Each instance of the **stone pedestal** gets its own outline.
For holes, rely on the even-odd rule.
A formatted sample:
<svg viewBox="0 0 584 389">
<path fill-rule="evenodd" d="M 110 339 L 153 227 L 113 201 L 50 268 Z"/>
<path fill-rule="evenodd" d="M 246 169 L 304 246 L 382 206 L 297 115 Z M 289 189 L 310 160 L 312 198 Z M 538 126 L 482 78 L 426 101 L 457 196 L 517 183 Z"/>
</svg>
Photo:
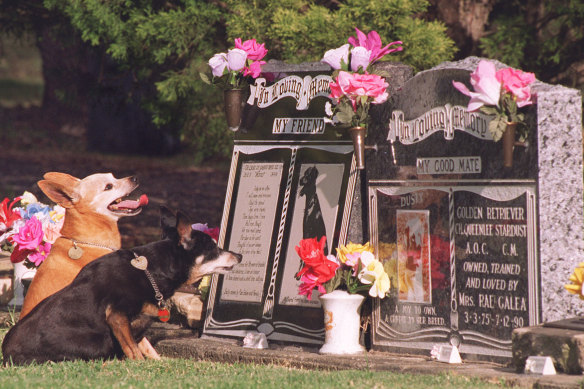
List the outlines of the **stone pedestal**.
<svg viewBox="0 0 584 389">
<path fill-rule="evenodd" d="M 512 352 L 513 356 L 512 363 L 517 372 L 523 372 L 527 358 L 530 356 L 548 356 L 552 358 L 555 367 L 557 371 L 569 374 L 581 374 L 584 370 L 584 331 L 541 326 L 524 327 L 514 330 L 512 338 Z"/>
<path fill-rule="evenodd" d="M 204 303 L 199 295 L 191 294 L 193 293 L 176 292 L 170 300 L 172 307 L 171 317 L 177 315 L 172 321 L 177 321 L 191 328 L 200 329 L 203 325 L 203 321 Z"/>
</svg>

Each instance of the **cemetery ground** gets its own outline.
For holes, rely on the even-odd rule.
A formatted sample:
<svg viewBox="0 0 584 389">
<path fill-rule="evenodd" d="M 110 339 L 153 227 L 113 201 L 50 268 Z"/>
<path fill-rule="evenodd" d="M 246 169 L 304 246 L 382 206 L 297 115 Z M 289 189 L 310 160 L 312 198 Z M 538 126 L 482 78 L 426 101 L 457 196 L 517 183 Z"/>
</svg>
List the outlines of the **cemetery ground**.
<svg viewBox="0 0 584 389">
<path fill-rule="evenodd" d="M 582 376 L 532 377 L 514 373 L 512 368 L 486 363 L 465 363 L 457 367 L 433 361 L 427 356 L 410 356 L 373 352 L 357 358 L 321 356 L 313 352 L 305 352 L 296 347 L 280 350 L 249 350 L 237 345 L 219 343 L 191 336 L 190 338 L 161 340 L 156 346 L 164 357 L 162 361 L 109 361 L 53 363 L 26 367 L 0 367 L 0 387 L 148 387 L 152 386 L 226 388 L 316 387 L 324 388 L 345 386 L 387 388 L 492 388 L 513 386 L 547 388 L 574 388 L 582 386 Z M 124 247 L 139 245 L 159 238 L 158 204 L 186 210 L 196 221 L 218 226 L 221 219 L 228 175 L 228 161 L 217 161 L 201 166 L 193 166 L 187 154 L 164 158 L 96 154 L 85 151 L 84 138 L 61 131 L 48 134 L 40 130 L 42 123 L 37 108 L 0 110 L 2 127 L 0 133 L 0 193 L 2 197 L 14 197 L 27 190 L 48 202 L 36 184 L 47 171 L 61 171 L 80 177 L 99 172 L 112 172 L 117 177 L 136 175 L 141 184 L 137 191 L 148 195 L 150 203 L 139 216 L 121 219 L 120 226 Z M 0 338 L 15 319 L 5 310 L 2 316 L 9 319 L 0 326 Z M 158 338 L 173 331 L 158 327 Z"/>
</svg>

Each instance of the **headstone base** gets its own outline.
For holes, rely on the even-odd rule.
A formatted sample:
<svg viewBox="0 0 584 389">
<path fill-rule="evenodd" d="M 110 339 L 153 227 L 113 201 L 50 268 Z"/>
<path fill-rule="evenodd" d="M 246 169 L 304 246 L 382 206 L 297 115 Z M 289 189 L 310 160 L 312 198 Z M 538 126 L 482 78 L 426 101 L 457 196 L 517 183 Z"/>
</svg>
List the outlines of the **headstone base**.
<svg viewBox="0 0 584 389">
<path fill-rule="evenodd" d="M 582 374 L 584 370 L 584 332 L 581 330 L 551 327 L 547 325 L 520 328 L 513 331 L 512 340 L 512 350 L 513 358 L 512 363 L 518 373 L 524 371 L 526 360 L 531 356 L 551 356 L 556 370 L 569 374 Z"/>
</svg>

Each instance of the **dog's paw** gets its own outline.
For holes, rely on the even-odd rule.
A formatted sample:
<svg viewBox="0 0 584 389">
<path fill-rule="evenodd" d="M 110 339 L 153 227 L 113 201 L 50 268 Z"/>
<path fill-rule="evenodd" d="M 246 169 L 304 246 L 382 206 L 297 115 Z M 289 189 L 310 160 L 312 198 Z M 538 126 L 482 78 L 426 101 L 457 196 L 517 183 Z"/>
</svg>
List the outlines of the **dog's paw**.
<svg viewBox="0 0 584 389">
<path fill-rule="evenodd" d="M 161 360 L 160 356 L 147 339 L 147 338 L 144 337 L 138 344 L 139 349 L 145 357 L 150 359 Z"/>
</svg>

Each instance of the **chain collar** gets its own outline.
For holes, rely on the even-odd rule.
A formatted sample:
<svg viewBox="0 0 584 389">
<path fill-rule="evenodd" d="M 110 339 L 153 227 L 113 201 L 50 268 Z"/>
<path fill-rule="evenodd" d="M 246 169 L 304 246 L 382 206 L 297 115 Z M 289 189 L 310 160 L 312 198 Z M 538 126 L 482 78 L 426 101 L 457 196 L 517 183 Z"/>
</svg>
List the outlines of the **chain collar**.
<svg viewBox="0 0 584 389">
<path fill-rule="evenodd" d="M 63 238 L 72 241 L 75 247 L 79 244 L 85 245 L 98 247 L 100 248 L 107 249 L 113 252 L 114 251 L 116 251 L 117 250 L 111 247 L 99 244 L 81 241 L 71 238 L 63 236 L 60 236 L 60 238 Z"/>
</svg>

